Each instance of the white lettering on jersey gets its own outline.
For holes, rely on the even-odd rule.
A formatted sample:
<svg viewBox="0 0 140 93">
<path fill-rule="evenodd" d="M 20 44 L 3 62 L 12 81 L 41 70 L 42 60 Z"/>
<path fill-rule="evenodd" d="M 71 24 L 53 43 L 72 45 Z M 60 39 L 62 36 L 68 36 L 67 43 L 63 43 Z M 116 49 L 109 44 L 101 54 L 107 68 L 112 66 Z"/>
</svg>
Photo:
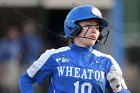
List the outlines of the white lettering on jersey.
<svg viewBox="0 0 140 93">
<path fill-rule="evenodd" d="M 59 75 L 60 76 L 58 77 L 63 76 L 63 74 L 65 66 L 59 66 L 61 67 L 57 67 Z"/>
<path fill-rule="evenodd" d="M 95 74 L 94 75 L 96 76 L 94 76 L 97 82 L 98 81 L 99 81 L 101 77 L 100 72 L 101 71 L 95 70 Z"/>
<path fill-rule="evenodd" d="M 81 78 L 83 78 L 87 79 L 87 74 L 85 69 L 83 69 L 83 74 L 82 72 Z"/>
<path fill-rule="evenodd" d="M 100 70 L 101 76 L 101 77 L 100 82 L 101 81 L 103 80 L 101 80 L 102 79 L 106 78 L 104 76 L 105 72 L 101 71 Z"/>
<path fill-rule="evenodd" d="M 95 72 L 94 71 L 89 69 L 88 70 L 89 74 L 89 78 L 87 79 L 92 79 L 91 74 Z"/>
<path fill-rule="evenodd" d="M 72 68 L 74 67 L 70 67 L 66 66 L 66 75 L 64 76 L 72 76 Z"/>
<path fill-rule="evenodd" d="M 80 73 L 79 75 L 80 68 L 75 67 L 74 70 L 75 68 L 75 72 L 74 77 L 80 78 Z"/>
<path fill-rule="evenodd" d="M 57 68 L 59 77 L 66 76 L 68 76 L 78 78 L 89 79 L 93 79 L 93 78 L 97 81 L 102 81 L 104 79 L 105 75 L 104 76 L 105 72 L 97 70 L 94 71 L 93 69 L 84 69 L 76 67 L 64 66 L 58 66 Z"/>
</svg>

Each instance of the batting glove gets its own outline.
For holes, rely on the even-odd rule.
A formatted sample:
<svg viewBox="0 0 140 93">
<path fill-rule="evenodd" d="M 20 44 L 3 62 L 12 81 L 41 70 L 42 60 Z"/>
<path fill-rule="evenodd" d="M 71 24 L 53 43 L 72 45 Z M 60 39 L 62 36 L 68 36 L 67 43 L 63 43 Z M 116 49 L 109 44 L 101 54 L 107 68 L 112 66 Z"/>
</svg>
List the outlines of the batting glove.
<svg viewBox="0 0 140 93">
<path fill-rule="evenodd" d="M 107 80 L 109 81 L 110 85 L 113 90 L 114 93 L 120 92 L 122 88 L 128 89 L 127 88 L 127 87 L 125 83 L 121 73 L 120 72 L 116 70 L 115 66 L 114 65 L 112 66 L 111 67 L 110 71 L 107 75 Z"/>
</svg>

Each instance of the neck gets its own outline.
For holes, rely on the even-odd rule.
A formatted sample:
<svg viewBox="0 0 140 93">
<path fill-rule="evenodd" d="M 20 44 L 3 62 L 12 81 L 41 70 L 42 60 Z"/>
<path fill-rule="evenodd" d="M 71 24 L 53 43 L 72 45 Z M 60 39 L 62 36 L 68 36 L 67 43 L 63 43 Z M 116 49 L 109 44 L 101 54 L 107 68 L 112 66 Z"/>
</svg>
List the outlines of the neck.
<svg viewBox="0 0 140 93">
<path fill-rule="evenodd" d="M 79 37 L 75 38 L 74 37 L 73 41 L 75 45 L 82 47 L 89 47 L 84 44 L 78 39 Z"/>
<path fill-rule="evenodd" d="M 77 45 L 73 42 L 74 43 L 70 43 L 70 45 L 71 49 L 77 52 L 78 53 L 82 54 L 83 55 L 87 55 L 93 51 L 93 47 L 92 46 L 88 47 L 82 47 Z"/>
</svg>

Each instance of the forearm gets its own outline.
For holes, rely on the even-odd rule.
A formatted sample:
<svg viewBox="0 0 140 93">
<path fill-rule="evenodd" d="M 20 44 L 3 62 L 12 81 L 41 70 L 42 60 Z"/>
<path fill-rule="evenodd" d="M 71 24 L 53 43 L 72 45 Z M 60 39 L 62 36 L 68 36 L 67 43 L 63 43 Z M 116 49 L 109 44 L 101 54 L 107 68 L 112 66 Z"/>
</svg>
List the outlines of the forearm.
<svg viewBox="0 0 140 93">
<path fill-rule="evenodd" d="M 20 93 L 34 93 L 33 86 L 33 80 L 26 74 L 28 73 L 25 73 L 20 77 L 19 82 Z"/>
</svg>

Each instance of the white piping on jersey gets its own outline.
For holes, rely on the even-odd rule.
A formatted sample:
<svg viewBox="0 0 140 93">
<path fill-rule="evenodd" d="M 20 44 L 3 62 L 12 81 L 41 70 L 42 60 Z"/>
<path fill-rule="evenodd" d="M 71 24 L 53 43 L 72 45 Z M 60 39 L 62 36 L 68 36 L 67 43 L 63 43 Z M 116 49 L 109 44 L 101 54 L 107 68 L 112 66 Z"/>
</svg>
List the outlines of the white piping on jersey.
<svg viewBox="0 0 140 93">
<path fill-rule="evenodd" d="M 93 50 L 93 52 L 92 53 L 99 57 L 101 56 L 106 57 L 110 59 L 113 65 L 111 67 L 114 65 L 117 71 L 118 73 L 119 71 L 119 73 L 122 77 L 122 72 L 120 67 L 113 57 L 109 55 L 107 55 L 103 53 L 99 52 L 101 51 Z M 121 84 L 123 88 L 128 89 L 125 83 L 124 79 L 122 79 Z"/>
<path fill-rule="evenodd" d="M 114 65 L 118 72 L 120 72 L 121 76 L 122 74 L 122 72 L 120 67 L 114 58 L 110 55 L 109 55 L 102 53 L 101 52 L 94 49 L 92 52 L 94 54 L 99 57 L 105 57 L 110 59 L 113 65 Z"/>
<path fill-rule="evenodd" d="M 52 78 L 51 77 L 51 81 L 53 88 L 54 93 L 55 93 L 55 91 Z"/>
<path fill-rule="evenodd" d="M 45 53 L 42 54 L 39 59 L 32 64 L 27 70 L 28 75 L 32 78 L 37 72 L 45 63 L 49 58 L 51 55 L 57 53 L 69 50 L 71 48 L 67 46 L 66 47 L 62 47 L 58 49 L 56 49 L 46 50 Z"/>
</svg>

